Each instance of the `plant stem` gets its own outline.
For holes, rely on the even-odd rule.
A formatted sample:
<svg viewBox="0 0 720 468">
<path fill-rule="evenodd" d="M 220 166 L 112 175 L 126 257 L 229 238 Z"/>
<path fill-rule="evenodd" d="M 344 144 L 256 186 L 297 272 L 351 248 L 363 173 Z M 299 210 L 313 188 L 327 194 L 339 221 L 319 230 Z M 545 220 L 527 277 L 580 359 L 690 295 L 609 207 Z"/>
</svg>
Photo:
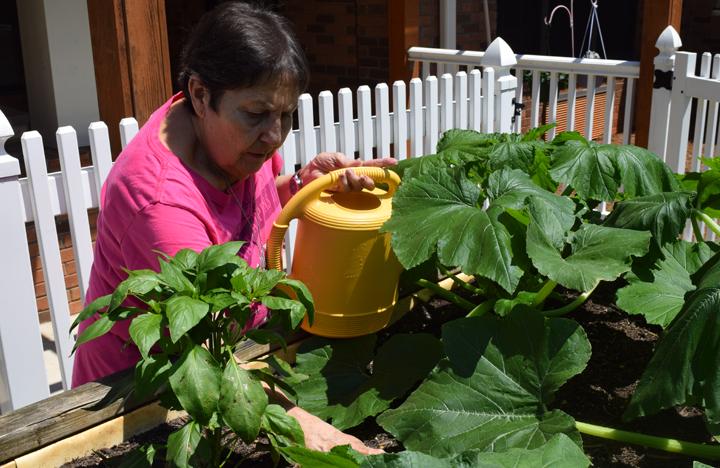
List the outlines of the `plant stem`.
<svg viewBox="0 0 720 468">
<path fill-rule="evenodd" d="M 574 310 L 585 302 L 596 288 L 594 287 L 589 291 L 585 292 L 581 294 L 574 300 L 570 303 L 562 307 L 555 309 L 541 312 L 545 317 L 552 317 L 561 316 L 566 314 Z"/>
<path fill-rule="evenodd" d="M 464 289 L 472 294 L 479 295 L 483 295 L 486 293 L 482 289 L 472 286 L 468 282 L 464 281 L 451 272 L 446 268 L 442 265 L 438 265 L 440 270 L 442 274 L 452 279 L 455 285 L 460 287 Z"/>
<path fill-rule="evenodd" d="M 697 218 L 693 217 L 691 217 L 691 224 L 693 231 L 694 234 L 697 241 L 702 241 L 703 239 L 702 231 L 700 229 Z"/>
<path fill-rule="evenodd" d="M 558 284 L 552 280 L 548 280 L 538 292 L 532 304 L 532 308 L 537 308 L 543 304 L 546 299 Z"/>
<path fill-rule="evenodd" d="M 415 282 L 420 286 L 431 290 L 439 296 L 455 304 L 464 309 L 469 311 L 475 308 L 475 304 L 450 291 L 446 290 L 434 283 L 423 278 L 421 278 Z"/>
<path fill-rule="evenodd" d="M 473 308 L 465 317 L 479 317 L 491 310 L 496 302 L 495 300 L 487 300 Z"/>
<path fill-rule="evenodd" d="M 697 210 L 695 212 L 696 216 L 708 226 L 716 235 L 720 236 L 720 226 L 709 216 L 701 211 Z M 698 238 L 699 240 L 703 238 Z"/>
<path fill-rule="evenodd" d="M 720 459 L 720 445 L 712 445 L 695 443 L 673 439 L 653 436 L 610 428 L 576 421 L 575 426 L 581 433 L 601 438 L 640 445 L 673 453 L 676 453 L 713 460 Z"/>
</svg>

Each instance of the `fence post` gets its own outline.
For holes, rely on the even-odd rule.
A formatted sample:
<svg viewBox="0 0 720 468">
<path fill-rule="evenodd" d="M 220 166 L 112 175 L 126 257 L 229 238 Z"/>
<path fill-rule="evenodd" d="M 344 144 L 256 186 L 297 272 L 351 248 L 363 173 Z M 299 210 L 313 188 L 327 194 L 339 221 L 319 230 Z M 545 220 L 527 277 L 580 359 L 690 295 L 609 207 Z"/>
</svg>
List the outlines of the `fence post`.
<svg viewBox="0 0 720 468">
<path fill-rule="evenodd" d="M 0 201 L 0 217 L 3 221 L 3 237 L 0 243 L 0 256 L 2 263 L 0 270 L 0 296 L 3 302 L 0 312 L 0 412 L 4 413 L 48 397 L 49 390 L 43 358 L 42 343 L 25 225 L 24 205 L 19 182 L 20 169 L 19 160 L 7 154 L 4 148 L 5 143 L 14 133 L 5 115 L 0 112 Z"/>
<path fill-rule="evenodd" d="M 482 67 L 492 67 L 495 72 L 494 97 L 495 95 L 494 129 L 498 132 L 508 133 L 512 131 L 512 119 L 514 111 L 514 107 L 512 101 L 515 96 L 518 81 L 516 77 L 510 73 L 510 69 L 516 65 L 517 61 L 514 52 L 502 38 L 498 37 L 490 44 L 481 60 Z"/>
<path fill-rule="evenodd" d="M 656 45 L 660 52 L 654 59 L 654 80 L 651 104 L 650 123 L 648 137 L 648 149 L 661 157 L 664 162 L 666 159 L 666 153 L 668 129 L 668 125 L 670 114 L 671 92 L 673 85 L 673 73 L 675 61 L 675 54 L 682 44 L 680 37 L 672 26 L 667 26 L 659 36 Z"/>
<path fill-rule="evenodd" d="M 666 138 L 667 144 L 665 154 L 665 161 L 672 170 L 680 174 L 685 173 L 690 122 L 692 98 L 687 89 L 687 78 L 695 75 L 696 53 L 678 52 L 676 56 L 675 68 L 673 76 L 673 86 L 671 97 L 669 125 Z"/>
</svg>

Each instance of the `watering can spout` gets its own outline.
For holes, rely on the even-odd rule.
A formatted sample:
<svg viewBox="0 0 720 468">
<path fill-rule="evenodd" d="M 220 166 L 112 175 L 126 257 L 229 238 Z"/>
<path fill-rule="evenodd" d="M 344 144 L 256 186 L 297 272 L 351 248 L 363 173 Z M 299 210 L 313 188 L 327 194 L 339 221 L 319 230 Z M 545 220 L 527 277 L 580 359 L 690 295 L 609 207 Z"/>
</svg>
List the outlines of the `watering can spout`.
<svg viewBox="0 0 720 468">
<path fill-rule="evenodd" d="M 305 319 L 301 327 L 311 333 L 328 337 L 343 338 L 359 336 L 375 332 L 388 325 L 397 300 L 399 276 L 402 269 L 391 248 L 389 234 L 379 232 L 380 227 L 391 215 L 391 197 L 401 181 L 397 174 L 386 169 L 371 167 L 352 168 L 357 174 L 370 176 L 377 183 L 387 184 L 388 190 L 378 188 L 356 192 L 329 192 L 345 169 L 334 171 L 308 184 L 288 202 L 275 222 L 268 241 L 267 256 L 268 268 L 282 269 L 281 251 L 284 235 L 291 220 L 297 218 L 298 223 L 291 277 L 304 282 L 312 293 L 315 303 L 315 321 L 311 324 Z"/>
</svg>

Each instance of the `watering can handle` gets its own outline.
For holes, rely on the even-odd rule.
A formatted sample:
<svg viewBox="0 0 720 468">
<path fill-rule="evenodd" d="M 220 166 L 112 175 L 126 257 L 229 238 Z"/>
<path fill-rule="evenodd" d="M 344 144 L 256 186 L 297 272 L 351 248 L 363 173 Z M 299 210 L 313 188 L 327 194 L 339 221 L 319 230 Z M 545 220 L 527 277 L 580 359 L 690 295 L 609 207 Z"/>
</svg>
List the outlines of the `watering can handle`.
<svg viewBox="0 0 720 468">
<path fill-rule="evenodd" d="M 389 188 L 386 196 L 392 196 L 400 183 L 400 178 L 396 173 L 383 168 L 373 167 L 354 167 L 335 170 L 314 180 L 304 187 L 289 200 L 274 223 L 267 244 L 267 268 L 280 270 L 282 266 L 281 255 L 282 245 L 285 233 L 291 220 L 300 216 L 307 202 L 318 197 L 322 191 L 334 186 L 337 182 L 341 174 L 348 170 L 352 170 L 359 176 L 365 175 L 371 178 L 376 183 L 388 183 Z"/>
</svg>

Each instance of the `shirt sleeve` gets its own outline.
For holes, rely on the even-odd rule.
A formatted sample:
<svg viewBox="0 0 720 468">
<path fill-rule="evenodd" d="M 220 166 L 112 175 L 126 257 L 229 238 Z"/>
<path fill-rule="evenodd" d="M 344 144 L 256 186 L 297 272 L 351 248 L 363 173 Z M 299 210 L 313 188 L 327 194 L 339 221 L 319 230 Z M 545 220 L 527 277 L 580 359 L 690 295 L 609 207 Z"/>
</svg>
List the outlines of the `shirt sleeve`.
<svg viewBox="0 0 720 468">
<path fill-rule="evenodd" d="M 200 219 L 191 212 L 185 209 L 160 203 L 154 203 L 147 206 L 136 215 L 121 242 L 121 249 L 126 269 L 159 269 L 158 251 L 173 257 L 179 250 L 186 248 L 199 252 L 212 244 L 204 224 Z"/>
</svg>

